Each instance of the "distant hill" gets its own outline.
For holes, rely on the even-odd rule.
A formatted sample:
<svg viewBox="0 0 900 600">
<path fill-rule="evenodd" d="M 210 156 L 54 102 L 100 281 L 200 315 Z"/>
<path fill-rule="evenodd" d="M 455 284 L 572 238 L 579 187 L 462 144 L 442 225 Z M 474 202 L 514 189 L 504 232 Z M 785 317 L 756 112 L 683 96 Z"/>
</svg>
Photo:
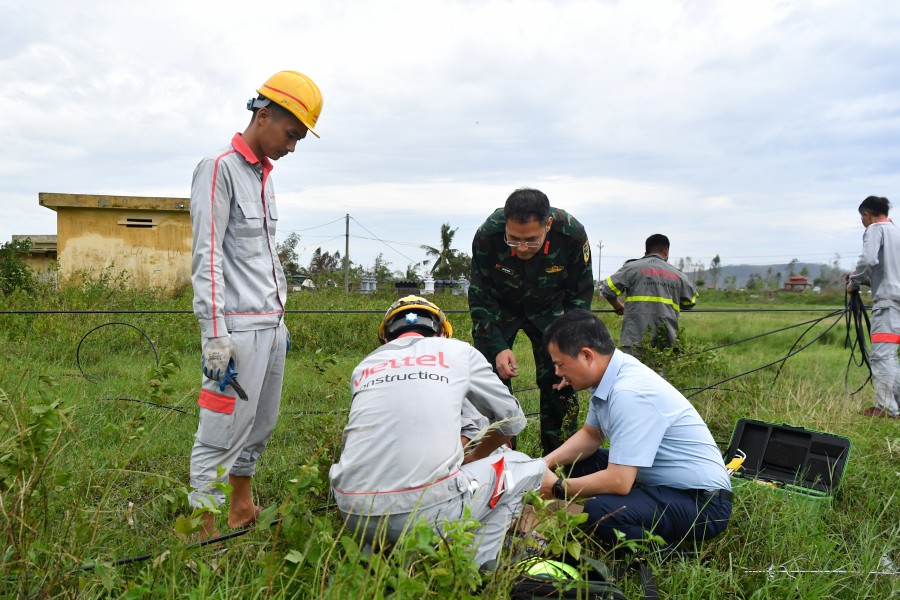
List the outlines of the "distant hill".
<svg viewBox="0 0 900 600">
<path fill-rule="evenodd" d="M 769 276 L 775 278 L 779 272 L 781 283 L 788 278 L 789 268 L 788 263 L 766 265 L 728 265 L 720 267 L 717 284 L 717 288 L 721 289 L 726 286 L 726 278 L 732 276 L 736 277 L 734 287 L 738 289 L 745 287 L 749 277 L 755 273 L 764 280 Z M 833 277 L 831 266 L 823 263 L 797 263 L 794 267 L 794 274 L 800 274 L 805 267 L 807 274 L 807 278 L 811 283 L 818 278 L 837 280 L 842 276 L 843 272 L 837 274 L 837 278 Z M 706 287 L 713 284 L 708 268 L 702 273 Z M 694 272 L 688 272 L 688 276 L 694 277 Z"/>
</svg>

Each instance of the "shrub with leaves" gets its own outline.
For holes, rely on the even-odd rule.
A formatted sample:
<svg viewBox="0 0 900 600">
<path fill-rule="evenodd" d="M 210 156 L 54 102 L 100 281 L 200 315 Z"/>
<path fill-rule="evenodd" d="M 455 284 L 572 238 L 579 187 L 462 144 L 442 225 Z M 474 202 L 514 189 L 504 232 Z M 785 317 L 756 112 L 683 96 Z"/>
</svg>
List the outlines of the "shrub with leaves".
<svg viewBox="0 0 900 600">
<path fill-rule="evenodd" d="M 35 281 L 33 272 L 27 265 L 22 257 L 30 252 L 33 244 L 29 238 L 24 240 L 16 240 L 0 244 L 0 292 L 6 295 L 17 289 L 29 291 L 34 288 Z"/>
</svg>

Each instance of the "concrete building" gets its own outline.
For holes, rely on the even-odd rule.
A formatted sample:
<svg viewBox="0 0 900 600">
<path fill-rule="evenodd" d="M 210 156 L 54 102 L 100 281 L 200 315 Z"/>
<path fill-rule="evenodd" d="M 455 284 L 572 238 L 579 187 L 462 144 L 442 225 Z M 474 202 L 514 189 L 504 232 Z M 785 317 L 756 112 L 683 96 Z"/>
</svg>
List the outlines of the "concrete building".
<svg viewBox="0 0 900 600">
<path fill-rule="evenodd" d="M 126 274 L 128 285 L 138 287 L 153 287 L 171 292 L 190 285 L 191 230 L 188 198 L 173 198 L 39 193 L 39 204 L 57 212 L 57 234 L 58 276 L 60 284 L 77 283 L 87 274 L 95 276 L 108 270 L 112 275 Z"/>
<path fill-rule="evenodd" d="M 12 242 L 31 240 L 31 249 L 28 254 L 22 257 L 23 261 L 31 270 L 38 280 L 48 282 L 56 281 L 57 235 L 27 234 L 25 235 L 12 235 Z"/>
</svg>

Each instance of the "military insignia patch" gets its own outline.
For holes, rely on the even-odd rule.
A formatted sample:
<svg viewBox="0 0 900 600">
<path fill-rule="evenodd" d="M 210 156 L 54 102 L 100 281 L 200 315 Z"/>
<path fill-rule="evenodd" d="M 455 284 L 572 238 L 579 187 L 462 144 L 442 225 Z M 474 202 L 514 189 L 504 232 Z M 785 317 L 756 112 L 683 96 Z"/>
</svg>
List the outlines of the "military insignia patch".
<svg viewBox="0 0 900 600">
<path fill-rule="evenodd" d="M 507 267 L 506 267 L 499 263 L 495 263 L 495 269 L 500 271 L 507 275 L 512 276 L 514 275 L 513 271 Z"/>
<path fill-rule="evenodd" d="M 554 265 L 547 269 L 546 268 L 546 272 L 552 274 L 552 273 L 556 273 L 564 270 L 564 268 L 557 265 Z"/>
<path fill-rule="evenodd" d="M 588 241 L 586 241 L 583 246 L 583 255 L 584 261 L 585 263 L 589 262 L 590 258 L 590 246 Z"/>
</svg>

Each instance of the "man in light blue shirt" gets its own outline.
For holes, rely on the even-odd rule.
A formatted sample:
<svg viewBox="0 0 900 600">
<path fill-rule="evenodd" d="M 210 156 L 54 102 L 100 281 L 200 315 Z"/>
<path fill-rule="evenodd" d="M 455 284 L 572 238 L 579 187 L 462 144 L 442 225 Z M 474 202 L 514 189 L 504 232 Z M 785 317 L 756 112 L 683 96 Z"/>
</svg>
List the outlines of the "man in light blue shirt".
<svg viewBox="0 0 900 600">
<path fill-rule="evenodd" d="M 576 390 L 591 389 L 592 395 L 585 426 L 544 458 L 550 470 L 542 481 L 541 494 L 547 498 L 587 498 L 583 508 L 589 515 L 588 524 L 599 539 L 612 544 L 616 542 L 615 530 L 623 531 L 628 539 L 641 539 L 650 530 L 672 545 L 684 540 L 698 541 L 715 537 L 725 529 L 732 509 L 729 475 L 708 427 L 687 399 L 659 375 L 629 355 L 617 350 L 607 329 L 599 318 L 585 310 L 573 310 L 554 321 L 546 331 L 544 340 L 562 385 L 572 385 Z M 551 471 L 565 465 L 569 478 L 556 477 Z M 599 448 L 606 438 L 610 443 L 608 450 Z"/>
</svg>

